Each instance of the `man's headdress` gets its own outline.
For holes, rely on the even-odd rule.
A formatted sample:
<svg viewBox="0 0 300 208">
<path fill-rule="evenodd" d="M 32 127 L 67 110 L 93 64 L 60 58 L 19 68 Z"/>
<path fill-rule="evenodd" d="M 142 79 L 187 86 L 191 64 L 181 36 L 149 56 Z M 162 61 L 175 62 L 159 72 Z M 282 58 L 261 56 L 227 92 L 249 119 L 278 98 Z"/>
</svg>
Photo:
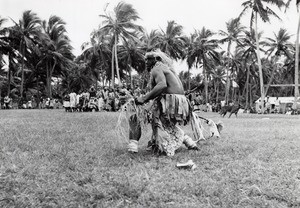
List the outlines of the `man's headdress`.
<svg viewBox="0 0 300 208">
<path fill-rule="evenodd" d="M 161 49 L 156 49 L 156 50 L 149 52 L 148 51 L 145 55 L 145 58 L 150 57 L 152 57 L 150 56 L 157 58 L 155 57 L 159 57 L 160 58 L 162 63 L 168 66 L 168 67 L 172 72 L 176 74 L 174 69 L 173 66 L 173 62 L 171 58 L 165 53 L 160 50 Z"/>
</svg>

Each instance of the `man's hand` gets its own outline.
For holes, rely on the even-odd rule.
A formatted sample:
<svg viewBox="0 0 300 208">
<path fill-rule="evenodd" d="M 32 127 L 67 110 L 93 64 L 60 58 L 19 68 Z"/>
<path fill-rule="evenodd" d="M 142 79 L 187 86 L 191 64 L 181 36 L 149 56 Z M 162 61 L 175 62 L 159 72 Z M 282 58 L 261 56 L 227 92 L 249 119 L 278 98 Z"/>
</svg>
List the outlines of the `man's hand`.
<svg viewBox="0 0 300 208">
<path fill-rule="evenodd" d="M 145 102 L 143 97 L 137 97 L 139 98 L 135 98 L 135 104 L 137 105 L 141 105 L 145 103 L 143 102 Z"/>
</svg>

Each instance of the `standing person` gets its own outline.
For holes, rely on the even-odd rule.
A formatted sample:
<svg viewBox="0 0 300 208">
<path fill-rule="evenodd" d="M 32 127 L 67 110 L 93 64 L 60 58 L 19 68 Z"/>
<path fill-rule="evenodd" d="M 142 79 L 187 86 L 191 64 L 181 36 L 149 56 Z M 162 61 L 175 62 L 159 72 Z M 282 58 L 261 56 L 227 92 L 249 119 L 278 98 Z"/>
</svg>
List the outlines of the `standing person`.
<svg viewBox="0 0 300 208">
<path fill-rule="evenodd" d="M 196 142 L 186 135 L 183 130 L 179 128 L 178 123 L 186 124 L 190 119 L 191 106 L 188 100 L 184 94 L 184 90 L 181 82 L 179 78 L 172 67 L 172 61 L 167 55 L 160 51 L 153 51 L 145 54 L 146 67 L 150 74 L 151 91 L 146 94 L 146 95 L 138 97 L 135 101 L 137 105 L 141 105 L 153 99 L 151 124 L 152 126 L 152 139 L 150 143 L 152 148 L 158 150 L 167 154 L 167 156 L 173 156 L 176 150 L 184 143 L 189 149 L 197 149 Z M 129 121 L 130 129 L 128 149 L 129 152 L 138 152 L 138 142 L 141 136 L 141 130 L 136 113 L 130 117 Z"/>
<path fill-rule="evenodd" d="M 278 113 L 280 112 L 280 101 L 278 97 L 276 97 L 275 104 L 275 113 L 279 114 Z"/>
<path fill-rule="evenodd" d="M 78 95 L 74 92 L 72 92 L 69 94 L 70 100 L 70 108 L 71 112 L 74 112 L 75 111 L 76 103 L 76 95 Z"/>
<path fill-rule="evenodd" d="M 271 102 L 270 104 L 269 96 L 267 96 L 267 100 L 265 105 L 267 114 L 269 114 L 271 111 Z"/>
</svg>

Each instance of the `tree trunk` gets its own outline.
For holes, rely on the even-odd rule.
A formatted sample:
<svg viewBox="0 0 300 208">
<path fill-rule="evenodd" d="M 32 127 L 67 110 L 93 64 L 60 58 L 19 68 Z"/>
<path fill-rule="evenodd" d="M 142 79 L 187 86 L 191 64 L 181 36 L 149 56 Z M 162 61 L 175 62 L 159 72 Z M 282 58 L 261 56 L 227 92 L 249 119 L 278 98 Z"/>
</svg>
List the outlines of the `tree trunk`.
<svg viewBox="0 0 300 208">
<path fill-rule="evenodd" d="M 115 36 L 115 51 L 114 49 L 115 57 L 116 69 L 118 81 L 119 82 L 119 86 L 123 86 L 122 85 L 120 77 L 119 69 L 118 65 L 117 50 L 117 36 Z"/>
<path fill-rule="evenodd" d="M 204 80 L 205 94 L 205 100 L 207 104 L 208 102 L 208 85 L 206 72 L 204 66 L 203 67 Z"/>
<path fill-rule="evenodd" d="M 110 86 L 114 89 L 114 60 L 115 52 L 114 54 L 115 47 L 113 47 L 112 52 L 112 57 L 111 66 L 112 72 L 111 81 L 109 85 Z"/>
<path fill-rule="evenodd" d="M 295 101 L 299 96 L 299 41 L 300 25 L 300 13 L 299 15 L 298 24 L 296 38 L 296 52 L 295 57 L 296 55 L 295 60 L 295 93 L 294 91 L 295 95 Z"/>
<path fill-rule="evenodd" d="M 274 68 L 273 66 L 273 68 L 271 74 L 270 80 L 268 81 L 265 91 L 265 97 L 267 95 L 269 88 L 273 80 L 276 68 L 277 69 L 278 69 L 278 65 L 276 63 Z"/>
<path fill-rule="evenodd" d="M 217 90 L 216 99 L 216 103 L 220 102 L 219 101 L 219 86 L 218 84 Z"/>
<path fill-rule="evenodd" d="M 48 62 L 46 66 L 47 67 L 46 72 L 47 73 L 46 76 L 46 83 L 47 81 L 46 85 L 48 97 L 50 97 L 50 93 L 49 89 L 50 89 L 49 85 L 50 81 L 49 79 L 50 75 L 50 67 Z"/>
<path fill-rule="evenodd" d="M 130 82 L 131 89 L 134 89 L 134 86 L 132 76 L 132 69 L 130 65 L 129 67 L 131 68 L 129 70 Z"/>
<path fill-rule="evenodd" d="M 252 86 L 250 82 L 248 87 L 249 89 L 249 106 L 251 109 L 252 105 L 251 106 L 252 103 L 252 98 L 253 100 L 252 95 Z"/>
<path fill-rule="evenodd" d="M 249 96 L 249 83 L 250 71 L 250 67 L 249 65 L 248 67 L 246 63 L 247 70 L 246 86 L 246 108 L 249 107 L 250 107 Z"/>
<path fill-rule="evenodd" d="M 229 71 L 229 58 L 231 43 L 229 40 L 227 50 L 227 58 L 228 58 L 226 70 L 226 81 L 225 96 L 225 102 L 227 106 L 228 104 L 229 92 L 230 86 Z"/>
<path fill-rule="evenodd" d="M 50 71 L 49 76 L 49 85 L 48 88 L 49 86 L 48 90 L 49 94 L 49 98 L 52 98 L 52 92 L 51 81 L 53 72 L 56 65 L 56 60 L 55 60 L 53 65 L 51 70 L 49 66 Z"/>
<path fill-rule="evenodd" d="M 8 54 L 8 84 L 7 95 L 9 96 L 10 95 L 10 91 L 11 79 L 11 66 L 12 68 L 11 63 L 11 56 L 9 52 Z"/>
<path fill-rule="evenodd" d="M 23 98 L 24 82 L 24 62 L 25 50 L 25 46 L 23 44 L 23 39 L 20 44 L 21 44 L 22 56 L 21 72 L 21 79 L 20 94 L 21 98 Z"/>
<path fill-rule="evenodd" d="M 258 32 L 257 21 L 258 15 L 256 11 L 255 13 L 255 30 L 256 46 L 257 49 L 256 49 L 258 64 L 259 70 L 260 86 L 261 102 L 261 112 L 263 115 L 264 111 L 264 104 L 265 96 L 264 89 L 263 74 L 261 61 L 260 57 L 259 44 Z"/>
<path fill-rule="evenodd" d="M 39 107 L 40 103 L 39 88 L 39 80 L 37 75 L 36 82 L 37 93 L 37 97 L 36 101 L 37 105 L 36 108 L 39 109 L 40 109 L 40 105 Z"/>
</svg>

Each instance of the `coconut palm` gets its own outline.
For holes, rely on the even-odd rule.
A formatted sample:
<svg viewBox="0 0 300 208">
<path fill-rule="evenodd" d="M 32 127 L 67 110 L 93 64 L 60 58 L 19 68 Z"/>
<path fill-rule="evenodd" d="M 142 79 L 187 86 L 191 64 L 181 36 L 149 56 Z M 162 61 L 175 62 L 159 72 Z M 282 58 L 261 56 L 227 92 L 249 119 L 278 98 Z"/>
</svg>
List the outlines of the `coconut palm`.
<svg viewBox="0 0 300 208">
<path fill-rule="evenodd" d="M 4 54 L 9 55 L 12 51 L 12 47 L 10 47 L 8 38 L 7 37 L 7 29 L 2 27 L 2 24 L 8 19 L 2 18 L 0 15 L 0 68 L 1 70 L 5 63 L 6 64 L 3 59 L 3 56 Z M 8 82 L 8 89 L 10 85 L 9 83 L 11 82 L 9 80 Z M 8 73 L 8 81 L 10 76 L 10 73 Z M 4 82 L 1 83 L 4 85 Z M 10 91 L 9 89 L 8 92 Z"/>
<path fill-rule="evenodd" d="M 299 96 L 299 43 L 300 27 L 300 12 L 299 14 L 298 24 L 296 36 L 296 41 L 295 48 L 296 46 L 295 59 L 295 93 L 295 101 Z M 298 7 L 300 4 L 300 0 L 296 0 L 296 6 Z M 291 1 L 292 0 L 288 0 L 286 7 L 288 7 Z"/>
<path fill-rule="evenodd" d="M 8 36 L 8 32 L 7 28 L 3 28 L 2 25 L 2 24 L 8 20 L 4 18 L 3 18 L 0 16 L 0 61 L 4 61 L 2 59 L 2 55 L 4 54 L 8 55 L 7 54 L 12 51 L 12 49 L 9 45 L 9 38 L 6 36 Z"/>
<path fill-rule="evenodd" d="M 159 48 L 161 38 L 162 34 L 159 31 L 155 30 L 151 30 L 151 32 L 149 34 L 145 32 L 145 34 L 144 32 L 140 38 L 142 43 L 142 49 L 145 51 L 149 51 L 153 49 Z"/>
<path fill-rule="evenodd" d="M 190 71 L 194 64 L 195 64 L 196 54 L 194 53 L 195 45 L 196 47 L 195 43 L 198 36 L 198 32 L 197 31 L 193 31 L 195 32 L 189 35 L 191 36 L 186 37 L 185 42 L 185 54 L 184 60 L 185 58 L 188 68 L 188 74 L 190 74 Z M 187 89 L 190 90 L 191 88 L 191 80 L 189 75 L 188 78 L 188 85 Z"/>
<path fill-rule="evenodd" d="M 214 93 L 216 94 L 215 97 L 216 102 L 220 101 L 219 100 L 220 87 L 227 81 L 227 74 L 225 72 L 224 68 L 222 66 L 218 66 L 212 73 L 212 81 L 214 89 Z"/>
<path fill-rule="evenodd" d="M 250 88 L 249 85 L 252 80 L 252 83 L 256 83 L 256 78 L 259 77 L 259 73 L 256 72 L 257 66 L 257 59 L 255 31 L 252 28 L 251 31 L 244 31 L 245 35 L 245 36 L 241 38 L 241 44 L 239 44 L 237 48 L 238 48 L 239 52 L 241 55 L 244 61 L 243 65 L 246 70 L 246 78 L 244 86 L 244 91 L 246 94 L 246 105 L 248 105 L 248 102 L 249 94 L 251 95 L 249 88 Z M 260 40 L 263 33 L 259 32 L 258 37 Z M 259 47 L 260 51 L 264 51 L 261 47 L 260 49 Z M 262 41 L 258 44 L 262 45 Z M 256 85 L 253 86 L 257 87 Z"/>
<path fill-rule="evenodd" d="M 159 47 L 163 52 L 167 54 L 173 59 L 177 61 L 178 60 L 182 59 L 184 56 L 185 41 L 185 37 L 183 35 L 183 27 L 175 22 L 176 21 L 169 21 L 167 25 L 166 31 L 161 30 L 161 34 Z"/>
<path fill-rule="evenodd" d="M 116 65 L 117 77 L 120 83 L 120 77 L 119 72 L 117 52 L 117 46 L 120 40 L 120 38 L 125 39 L 131 39 L 140 42 L 136 37 L 136 31 L 143 32 L 143 28 L 133 22 L 140 18 L 139 17 L 137 12 L 131 4 L 123 3 L 125 2 L 121 2 L 114 8 L 114 12 L 110 14 L 106 13 L 105 15 L 98 15 L 103 18 L 104 18 L 103 25 L 99 30 L 100 33 L 108 34 L 112 34 L 113 38 L 112 59 L 112 86 L 114 89 L 114 61 Z"/>
<path fill-rule="evenodd" d="M 226 73 L 226 79 L 225 102 L 228 103 L 229 84 L 230 84 L 229 79 L 230 58 L 231 56 L 232 58 L 231 51 L 231 47 L 233 43 L 235 43 L 239 44 L 239 38 L 241 37 L 242 33 L 242 32 L 245 28 L 245 27 L 241 25 L 240 20 L 239 18 L 234 18 L 227 22 L 226 23 L 226 27 L 227 31 L 220 30 L 219 33 L 222 36 L 224 36 L 224 38 L 220 39 L 220 43 L 224 43 L 227 42 L 227 55 L 226 53 L 227 59 L 228 61 L 224 64 L 227 66 Z"/>
<path fill-rule="evenodd" d="M 83 91 L 89 89 L 89 88 L 93 82 L 93 81 L 89 73 L 85 63 L 82 62 L 75 64 L 69 69 L 63 72 L 62 78 L 63 76 L 62 82 L 61 84 L 63 89 L 65 89 L 66 90 L 62 93 L 68 93 L 72 91 L 76 92 Z"/>
<path fill-rule="evenodd" d="M 262 112 L 264 112 L 264 107 L 263 103 L 265 99 L 264 85 L 263 78 L 263 74 L 261 60 L 260 55 L 258 31 L 258 26 L 257 22 L 259 17 L 261 18 L 263 22 L 269 22 L 270 20 L 270 16 L 273 16 L 279 19 L 280 19 L 278 15 L 269 7 L 266 5 L 271 4 L 276 6 L 279 8 L 285 6 L 285 2 L 282 0 L 248 0 L 241 4 L 244 8 L 240 16 L 241 17 L 246 11 L 251 10 L 250 27 L 251 29 L 254 21 L 255 36 L 256 40 L 256 48 L 258 64 L 259 69 L 260 83 L 261 104 L 262 108 Z"/>
<path fill-rule="evenodd" d="M 272 65 L 271 69 L 270 78 L 266 87 L 265 94 L 267 94 L 270 85 L 274 77 L 274 72 L 278 69 L 279 65 L 283 66 L 285 64 L 283 63 L 279 63 L 282 58 L 281 56 L 285 55 L 288 59 L 292 59 L 292 55 L 291 50 L 293 50 L 293 46 L 289 41 L 291 37 L 291 36 L 287 31 L 286 29 L 280 28 L 280 29 L 277 34 L 274 33 L 275 38 L 266 38 L 266 40 L 264 43 L 265 46 L 268 47 L 267 53 L 269 58 L 271 55 L 275 55 L 275 57 L 272 56 L 271 60 Z"/>
<path fill-rule="evenodd" d="M 40 26 L 41 21 L 37 14 L 31 11 L 32 10 L 28 10 L 23 12 L 22 17 L 19 21 L 18 23 L 13 20 L 12 20 L 15 24 L 14 26 L 10 28 L 10 33 L 15 37 L 19 39 L 19 51 L 22 57 L 21 62 L 21 83 L 20 90 L 21 98 L 23 97 L 24 79 L 24 72 L 25 58 L 25 54 L 30 46 L 32 46 L 35 41 L 33 40 L 41 33 Z"/>
<path fill-rule="evenodd" d="M 268 37 L 263 43 L 267 48 L 268 46 L 268 50 L 266 50 L 268 57 L 272 55 L 279 56 L 282 54 L 284 54 L 287 58 L 291 59 L 292 57 L 291 51 L 293 48 L 293 46 L 289 41 L 292 36 L 293 35 L 290 35 L 286 29 L 282 28 L 280 28 L 277 34 L 275 32 L 274 35 L 274 39 Z"/>
<path fill-rule="evenodd" d="M 219 47 L 218 42 L 216 39 L 211 39 L 214 34 L 212 31 L 204 27 L 199 31 L 195 31 L 192 40 L 193 38 L 193 44 L 194 46 L 189 49 L 186 56 L 187 60 L 189 60 L 191 65 L 195 65 L 197 67 L 202 67 L 204 79 L 205 93 L 206 104 L 208 101 L 208 79 L 210 71 L 212 71 L 215 64 L 216 63 L 220 63 L 220 60 L 219 53 L 215 50 Z"/>
<path fill-rule="evenodd" d="M 143 50 L 141 46 L 137 45 L 135 42 L 131 41 L 125 41 L 123 45 L 121 45 L 119 51 L 119 55 L 121 63 L 121 68 L 125 69 L 129 74 L 131 88 L 133 89 L 132 74 L 132 69 L 135 69 L 138 73 L 142 73 L 145 69 L 145 65 L 144 56 L 145 51 Z"/>
<path fill-rule="evenodd" d="M 46 69 L 46 75 L 47 79 L 46 82 L 48 97 L 52 97 L 51 83 L 52 77 L 55 72 L 58 76 L 63 68 L 67 68 L 71 66 L 71 61 L 74 57 L 72 53 L 72 48 L 70 44 L 70 40 L 66 34 L 65 23 L 60 17 L 56 16 L 50 16 L 48 22 L 43 20 L 43 26 L 46 36 L 41 39 L 42 45 L 42 51 L 44 55 L 43 59 L 41 60 L 44 64 Z"/>
</svg>

